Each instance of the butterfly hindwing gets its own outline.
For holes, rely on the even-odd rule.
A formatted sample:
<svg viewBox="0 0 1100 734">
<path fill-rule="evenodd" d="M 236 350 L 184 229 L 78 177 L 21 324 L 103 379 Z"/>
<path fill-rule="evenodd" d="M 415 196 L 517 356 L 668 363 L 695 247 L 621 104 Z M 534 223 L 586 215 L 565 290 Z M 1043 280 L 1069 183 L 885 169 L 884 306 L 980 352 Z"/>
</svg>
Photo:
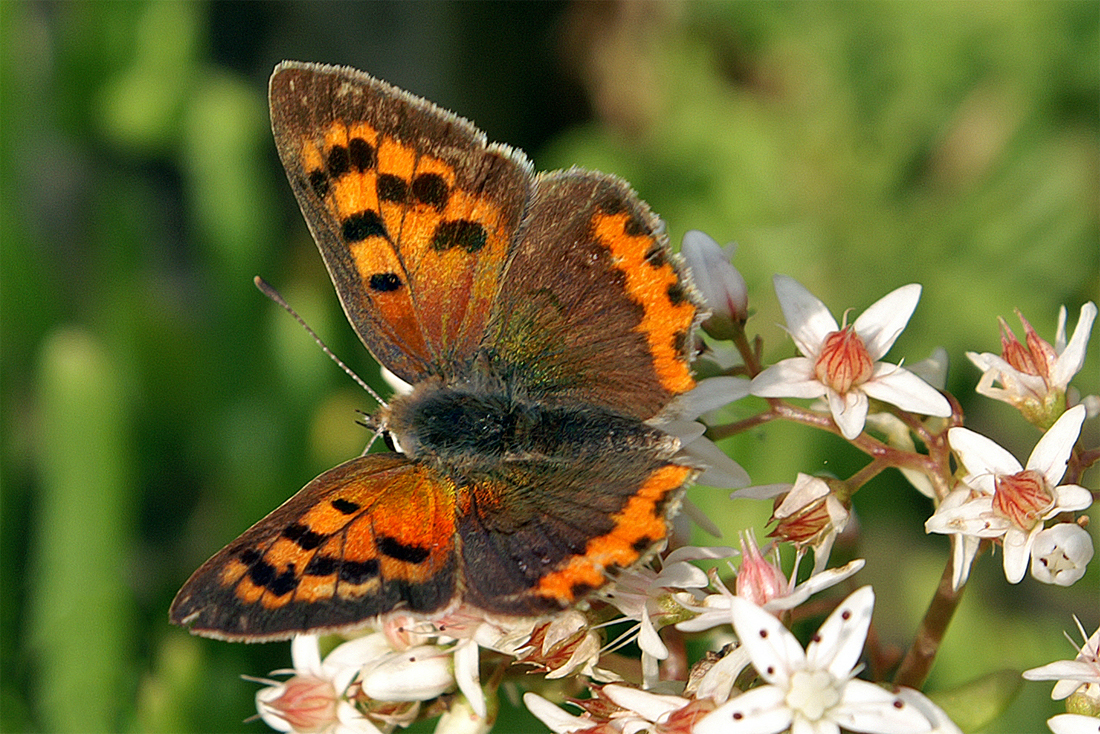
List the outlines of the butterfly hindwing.
<svg viewBox="0 0 1100 734">
<path fill-rule="evenodd" d="M 455 495 L 453 483 L 398 454 L 370 454 L 347 462 L 323 474 L 200 567 L 179 592 L 171 608 L 171 619 L 201 634 L 232 640 L 260 641 L 286 638 L 299 631 L 347 628 L 400 606 L 411 611 L 434 611 L 446 605 L 456 594 L 455 525 Z"/>
<path fill-rule="evenodd" d="M 500 145 L 487 144 L 484 134 L 471 124 L 419 98 L 353 69 L 286 62 L 276 68 L 269 87 L 275 142 L 294 192 L 353 326 L 371 352 L 401 378 L 412 383 L 425 375 L 451 372 L 470 360 L 481 341 L 511 245 L 533 182 L 532 169 L 523 154 Z"/>
<path fill-rule="evenodd" d="M 526 388 L 534 399 L 601 405 L 644 420 L 654 417 L 675 397 L 695 386 L 690 371 L 691 333 L 701 314 L 698 299 L 676 256 L 670 250 L 660 222 L 623 181 L 603 174 L 576 169 L 540 175 L 491 323 L 493 355 L 508 379 Z"/>
<path fill-rule="evenodd" d="M 650 444 L 633 453 L 632 462 L 617 462 L 610 457 L 573 465 L 530 461 L 511 462 L 468 488 L 459 501 L 470 505 L 458 518 L 465 600 L 481 609 L 506 614 L 538 614 L 566 608 L 607 583 L 615 571 L 630 567 L 667 540 L 668 516 L 678 508 L 682 488 L 698 471 L 666 459 Z"/>
</svg>

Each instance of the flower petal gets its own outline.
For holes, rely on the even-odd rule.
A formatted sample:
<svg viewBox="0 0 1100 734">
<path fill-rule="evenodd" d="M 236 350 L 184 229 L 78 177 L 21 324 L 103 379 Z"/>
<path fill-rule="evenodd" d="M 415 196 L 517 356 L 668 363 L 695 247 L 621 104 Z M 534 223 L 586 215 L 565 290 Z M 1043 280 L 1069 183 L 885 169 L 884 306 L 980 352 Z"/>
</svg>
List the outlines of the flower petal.
<svg viewBox="0 0 1100 734">
<path fill-rule="evenodd" d="M 991 484 L 994 475 L 1012 475 L 1024 469 L 1013 455 L 993 441 L 966 428 L 956 427 L 949 430 L 948 439 L 950 445 L 969 474 L 976 476 L 988 476 Z M 992 491 L 991 485 L 988 491 Z"/>
<path fill-rule="evenodd" d="M 827 335 L 838 330 L 839 326 L 823 302 L 813 295 L 797 281 L 788 276 L 776 275 L 773 279 L 776 295 L 784 314 L 788 331 L 801 353 L 806 357 L 815 358 L 822 343 Z"/>
<path fill-rule="evenodd" d="M 831 713 L 831 717 L 845 729 L 857 732 L 888 732 L 892 734 L 918 734 L 932 730 L 931 723 L 918 707 L 909 705 L 899 696 L 875 684 L 857 679 L 847 682 L 841 701 Z"/>
<path fill-rule="evenodd" d="M 849 440 L 855 439 L 863 431 L 869 406 L 868 398 L 866 394 L 860 390 L 852 390 L 843 396 L 838 395 L 835 391 L 829 389 L 827 393 L 830 411 L 836 424 L 845 438 Z"/>
<path fill-rule="evenodd" d="M 710 667 L 700 680 L 695 692 L 695 699 L 710 698 L 718 704 L 725 703 L 733 691 L 733 687 L 737 678 L 741 673 L 751 662 L 747 652 L 739 646 L 726 654 Z"/>
<path fill-rule="evenodd" d="M 785 692 L 777 686 L 768 685 L 755 688 L 731 699 L 697 723 L 693 730 L 693 734 L 776 734 L 789 728 L 792 723 L 792 712 L 784 703 Z"/>
<path fill-rule="evenodd" d="M 852 326 L 862 339 L 872 360 L 877 361 L 889 350 L 906 326 L 920 298 L 922 287 L 918 284 L 909 284 L 892 291 L 874 303 L 859 316 Z"/>
<path fill-rule="evenodd" d="M 872 587 L 868 585 L 861 588 L 851 594 L 835 609 L 821 626 L 806 650 L 807 663 L 811 668 L 827 670 L 836 680 L 843 680 L 849 677 L 862 652 L 872 615 L 875 597 Z"/>
<path fill-rule="evenodd" d="M 1095 665 L 1089 662 L 1062 660 L 1042 666 L 1024 671 L 1021 676 L 1027 680 L 1037 681 L 1044 680 L 1069 680 L 1084 683 L 1100 683 L 1100 677 L 1097 672 Z"/>
<path fill-rule="evenodd" d="M 898 698 L 913 707 L 917 708 L 924 717 L 931 723 L 934 734 L 963 734 L 962 730 L 953 722 L 943 710 L 932 701 L 921 693 L 913 689 L 905 687 L 899 687 L 895 692 Z"/>
<path fill-rule="evenodd" d="M 655 722 L 663 716 L 681 708 L 689 703 L 687 699 L 677 696 L 655 694 L 625 685 L 609 684 L 602 689 L 602 693 L 615 704 L 637 713 L 650 722 Z"/>
<path fill-rule="evenodd" d="M 1003 540 L 1003 566 L 1006 578 L 1011 584 L 1019 583 L 1026 573 L 1030 556 L 1030 550 L 1035 537 L 1042 528 L 1040 523 L 1031 531 L 1027 533 L 1013 526 L 1006 530 Z"/>
<path fill-rule="evenodd" d="M 1091 301 L 1082 306 L 1077 324 L 1073 335 L 1065 349 L 1061 350 L 1051 375 L 1051 383 L 1063 389 L 1083 366 L 1093 323 L 1097 315 L 1097 306 Z M 1064 319 L 1065 311 L 1063 307 L 1060 317 L 1059 337 L 1064 338 Z"/>
<path fill-rule="evenodd" d="M 1068 713 L 1054 716 L 1046 722 L 1053 734 L 1096 734 L 1098 727 L 1098 721 L 1096 717 L 1079 714 L 1072 714 Z"/>
<path fill-rule="evenodd" d="M 459 689 L 468 701 L 474 713 L 483 720 L 487 715 L 487 707 L 485 697 L 479 681 L 479 652 L 478 645 L 472 640 L 465 640 L 457 645 L 454 651 L 454 676 Z"/>
<path fill-rule="evenodd" d="M 340 701 L 337 705 L 337 715 L 338 721 L 333 734 L 384 734 L 381 730 L 376 726 L 348 701 Z"/>
<path fill-rule="evenodd" d="M 874 376 L 861 387 L 870 397 L 896 406 L 904 410 L 930 416 L 947 417 L 951 415 L 951 407 L 946 398 L 938 391 L 911 372 L 899 366 L 882 363 L 875 365 Z"/>
<path fill-rule="evenodd" d="M 733 596 L 730 600 L 732 623 L 739 639 L 750 655 L 754 667 L 764 680 L 769 683 L 786 687 L 792 671 L 800 669 L 805 665 L 806 655 L 798 641 L 775 617 L 750 602 Z"/>
<path fill-rule="evenodd" d="M 1058 485 L 1064 475 L 1069 457 L 1078 438 L 1086 413 L 1085 406 L 1079 405 L 1065 412 L 1039 440 L 1027 462 L 1027 468 L 1041 472 L 1051 487 Z"/>
<path fill-rule="evenodd" d="M 974 560 L 980 547 L 981 539 L 970 535 L 957 534 L 952 537 L 953 566 L 952 579 L 953 589 L 957 591 L 967 580 Z"/>
<path fill-rule="evenodd" d="M 753 379 L 750 388 L 752 394 L 761 397 L 773 397 L 816 398 L 826 395 L 826 386 L 815 377 L 813 360 L 803 357 L 796 357 L 783 360 L 764 370 Z"/>
<path fill-rule="evenodd" d="M 365 670 L 360 680 L 364 693 L 372 698 L 388 701 L 425 701 L 442 694 L 454 685 L 451 657 L 437 648 L 425 645 L 412 648 L 369 670 Z"/>
<path fill-rule="evenodd" d="M 700 460 L 705 466 L 703 473 L 696 479 L 697 483 L 708 486 L 730 489 L 742 487 L 748 484 L 751 480 L 747 472 L 716 445 L 708 439 L 701 437 L 683 447 L 683 453 Z"/>
<path fill-rule="evenodd" d="M 693 389 L 676 399 L 676 417 L 683 420 L 693 420 L 703 414 L 721 407 L 749 395 L 751 382 L 748 378 L 721 375 L 700 380 Z"/>
<path fill-rule="evenodd" d="M 556 734 L 564 734 L 594 727 L 593 720 L 574 716 L 566 712 L 546 699 L 533 692 L 526 692 L 523 696 L 523 702 L 531 713 Z"/>
<path fill-rule="evenodd" d="M 1048 518 L 1061 512 L 1082 510 L 1091 506 L 1093 499 L 1092 492 L 1078 485 L 1059 485 L 1053 489 L 1056 499 L 1056 507 L 1046 516 Z"/>
<path fill-rule="evenodd" d="M 949 360 L 949 356 L 945 348 L 941 346 L 935 348 L 929 357 L 918 362 L 911 362 L 906 365 L 908 370 L 919 377 L 933 387 L 939 390 L 945 389 Z"/>
<path fill-rule="evenodd" d="M 320 678 L 324 677 L 319 647 L 319 636 L 314 634 L 296 635 L 291 641 L 291 653 L 294 669 L 298 674 L 309 675 Z"/>
<path fill-rule="evenodd" d="M 668 658 L 669 652 L 652 622 L 647 607 L 643 606 L 642 611 L 642 616 L 638 641 L 639 647 L 654 658 L 658 660 L 663 660 Z"/>
</svg>

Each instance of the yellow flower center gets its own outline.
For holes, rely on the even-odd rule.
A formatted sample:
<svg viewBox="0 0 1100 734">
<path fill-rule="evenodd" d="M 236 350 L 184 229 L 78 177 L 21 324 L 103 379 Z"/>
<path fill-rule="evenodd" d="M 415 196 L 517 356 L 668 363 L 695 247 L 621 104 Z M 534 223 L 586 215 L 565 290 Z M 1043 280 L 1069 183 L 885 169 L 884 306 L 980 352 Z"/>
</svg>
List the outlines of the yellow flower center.
<svg viewBox="0 0 1100 734">
<path fill-rule="evenodd" d="M 792 711 L 799 713 L 808 721 L 820 721 L 825 714 L 839 703 L 841 696 L 835 680 L 826 670 L 798 671 L 792 675 L 785 701 Z"/>
</svg>

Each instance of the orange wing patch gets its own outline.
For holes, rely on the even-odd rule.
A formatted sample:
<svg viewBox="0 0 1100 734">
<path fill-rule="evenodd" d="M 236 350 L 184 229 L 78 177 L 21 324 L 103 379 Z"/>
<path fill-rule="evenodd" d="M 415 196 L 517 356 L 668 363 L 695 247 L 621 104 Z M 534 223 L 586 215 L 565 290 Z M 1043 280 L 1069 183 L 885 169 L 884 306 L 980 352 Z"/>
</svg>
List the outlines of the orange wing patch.
<svg viewBox="0 0 1100 734">
<path fill-rule="evenodd" d="M 337 120 L 320 137 L 320 145 L 309 138 L 302 143 L 301 161 L 309 186 L 333 216 L 362 281 L 380 315 L 414 352 L 426 352 L 425 344 L 443 347 L 434 352 L 436 363 L 445 363 L 452 353 L 469 353 L 478 343 L 510 241 L 511 225 L 497 201 L 457 187 L 455 167 L 362 122 L 347 125 Z"/>
<path fill-rule="evenodd" d="M 655 242 L 648 233 L 631 234 L 634 220 L 628 212 L 610 214 L 597 211 L 593 224 L 597 239 L 611 251 L 615 267 L 625 275 L 627 292 L 630 298 L 644 307 L 644 315 L 637 329 L 646 336 L 653 359 L 653 366 L 663 387 L 674 394 L 689 391 L 695 384 L 684 356 L 686 344 L 682 342 L 690 333 L 697 310 L 672 265 L 663 258 L 656 263 L 649 257 Z"/>
</svg>

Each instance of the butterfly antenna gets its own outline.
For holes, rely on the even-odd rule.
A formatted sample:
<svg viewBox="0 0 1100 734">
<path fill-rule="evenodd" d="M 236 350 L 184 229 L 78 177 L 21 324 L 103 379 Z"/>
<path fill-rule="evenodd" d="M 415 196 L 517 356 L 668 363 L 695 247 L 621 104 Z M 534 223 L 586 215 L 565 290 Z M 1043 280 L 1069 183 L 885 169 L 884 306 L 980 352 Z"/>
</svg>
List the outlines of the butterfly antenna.
<svg viewBox="0 0 1100 734">
<path fill-rule="evenodd" d="M 254 282 L 257 288 L 266 296 L 293 316 L 319 346 L 326 355 L 381 405 L 385 406 L 386 402 L 360 377 L 336 355 L 332 352 L 316 333 L 273 287 L 259 276 L 254 276 Z"/>
</svg>

